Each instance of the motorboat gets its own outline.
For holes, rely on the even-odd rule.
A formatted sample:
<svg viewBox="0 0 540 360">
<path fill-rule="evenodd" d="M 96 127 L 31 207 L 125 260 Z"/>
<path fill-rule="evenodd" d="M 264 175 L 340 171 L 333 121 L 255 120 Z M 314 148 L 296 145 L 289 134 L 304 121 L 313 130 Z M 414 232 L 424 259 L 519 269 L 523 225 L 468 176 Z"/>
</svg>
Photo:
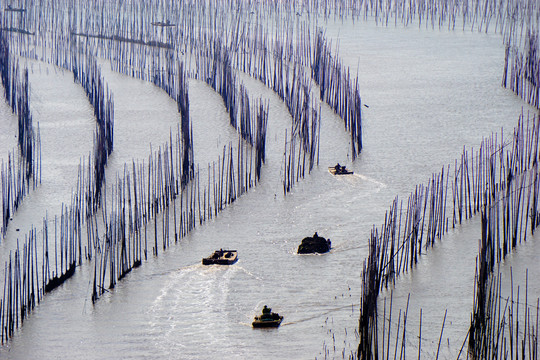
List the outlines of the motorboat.
<svg viewBox="0 0 540 360">
<path fill-rule="evenodd" d="M 216 251 L 208 257 L 202 259 L 202 265 L 213 265 L 215 264 L 220 265 L 232 265 L 237 261 L 238 257 L 237 250 L 225 250 L 221 249 Z"/>
<path fill-rule="evenodd" d="M 340 165 L 339 163 L 332 167 L 327 168 L 332 175 L 344 175 L 353 174 L 353 171 L 348 169 L 347 169 L 345 165 Z"/>
<path fill-rule="evenodd" d="M 305 237 L 302 241 L 298 248 L 297 254 L 324 253 L 329 251 L 331 247 L 331 243 L 330 239 L 326 239 L 320 236 L 316 233 L 311 237 Z"/>
<path fill-rule="evenodd" d="M 264 328 L 279 327 L 284 317 L 276 313 L 273 313 L 270 308 L 265 305 L 260 316 L 255 316 L 254 320 L 252 323 L 253 328 Z"/>
</svg>

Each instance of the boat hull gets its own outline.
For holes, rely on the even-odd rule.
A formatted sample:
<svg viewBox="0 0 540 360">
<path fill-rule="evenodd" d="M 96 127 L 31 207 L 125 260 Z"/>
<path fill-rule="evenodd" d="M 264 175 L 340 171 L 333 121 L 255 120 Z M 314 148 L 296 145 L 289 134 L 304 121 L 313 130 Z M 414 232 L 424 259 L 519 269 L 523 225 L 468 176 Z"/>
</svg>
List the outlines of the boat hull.
<svg viewBox="0 0 540 360">
<path fill-rule="evenodd" d="M 223 250 L 214 252 L 211 256 L 202 259 L 202 265 L 231 265 L 235 263 L 238 259 L 237 252 L 236 250 Z"/>
<path fill-rule="evenodd" d="M 252 326 L 254 328 L 274 328 L 279 327 L 283 319 L 283 316 L 279 316 L 279 318 L 277 319 L 267 320 L 263 320 L 257 319 L 253 321 Z"/>
<path fill-rule="evenodd" d="M 332 175 L 346 175 L 353 174 L 353 171 L 347 170 L 342 171 L 344 170 L 337 171 L 335 167 L 329 167 L 328 170 Z"/>
<path fill-rule="evenodd" d="M 330 239 L 326 239 L 322 237 L 318 236 L 314 237 L 308 237 L 304 238 L 298 248 L 297 254 L 309 254 L 318 253 L 320 254 L 329 252 L 331 248 L 331 243 Z"/>
</svg>

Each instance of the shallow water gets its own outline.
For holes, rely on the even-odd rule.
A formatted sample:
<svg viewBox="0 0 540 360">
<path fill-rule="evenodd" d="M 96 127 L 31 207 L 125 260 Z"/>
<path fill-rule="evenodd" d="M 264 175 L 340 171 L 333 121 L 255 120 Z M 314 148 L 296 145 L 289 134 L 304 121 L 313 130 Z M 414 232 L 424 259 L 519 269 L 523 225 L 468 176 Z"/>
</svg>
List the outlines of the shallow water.
<svg viewBox="0 0 540 360">
<path fill-rule="evenodd" d="M 155 258 L 151 257 L 92 306 L 90 266 L 83 265 L 75 276 L 58 289 L 48 294 L 1 353 L 4 358 L 145 358 L 150 357 L 196 359 L 218 355 L 226 359 L 265 358 L 305 359 L 323 356 L 324 349 L 334 358 L 349 354 L 358 346 L 354 332 L 357 325 L 360 293 L 360 275 L 371 228 L 384 222 L 384 213 L 396 195 L 405 199 L 417 183 L 426 183 L 430 176 L 459 156 L 463 147 L 478 147 L 482 138 L 503 128 L 508 137 L 525 105 L 509 91 L 500 87 L 504 51 L 499 36 L 457 31 L 451 32 L 409 28 L 382 28 L 371 23 L 327 25 L 327 37 L 339 40 L 340 56 L 351 69 L 357 69 L 364 108 L 363 118 L 364 150 L 354 164 L 350 160 L 348 137 L 339 118 L 323 105 L 319 166 L 284 198 L 282 189 L 284 136 L 291 123 L 285 105 L 268 89 L 255 80 L 241 76 L 252 97 L 259 96 L 268 101 L 270 111 L 266 159 L 260 184 L 213 219 Z M 42 131 L 44 178 L 42 186 L 27 199 L 10 226 L 25 232 L 30 223 L 38 224 L 46 209 L 52 217 L 69 198 L 80 157 L 86 157 L 92 146 L 93 122 L 92 111 L 81 88 L 70 80 L 70 73 L 36 71 L 34 67 L 31 102 Z M 422 258 L 417 268 L 397 281 L 393 306 L 404 309 L 408 293 L 412 293 L 409 314 L 417 314 L 422 307 L 423 350 L 428 357 L 435 351 L 445 309 L 449 310 L 445 327 L 446 346 L 439 357 L 455 358 L 465 336 L 472 308 L 474 269 L 480 230 L 478 218 L 452 231 Z M 123 170 L 123 163 L 147 158 L 151 149 L 166 143 L 180 120 L 173 100 L 153 85 L 110 72 L 103 64 L 103 74 L 115 96 L 115 149 L 106 171 L 109 183 Z M 207 85 L 191 80 L 190 85 L 190 107 L 194 130 L 195 158 L 202 168 L 218 158 L 224 145 L 237 140 L 220 99 Z M 295 255 L 300 239 L 315 232 L 332 239 L 333 249 L 329 254 L 313 256 Z M 532 238 L 503 264 L 515 267 L 514 277 L 524 280 L 523 269 L 528 266 L 535 270 L 537 255 Z M 202 267 L 200 259 L 221 246 L 239 250 L 239 261 L 232 267 Z M 285 317 L 280 329 L 253 330 L 249 324 L 265 303 Z M 355 170 L 354 176 L 334 177 L 326 169 L 338 161 Z M 17 234 L 13 231 L 1 245 L 3 257 L 13 248 Z M 538 280 L 529 275 L 530 299 L 540 296 Z M 411 335 L 411 353 L 417 340 Z M 411 334 L 416 334 L 412 315 Z"/>
</svg>

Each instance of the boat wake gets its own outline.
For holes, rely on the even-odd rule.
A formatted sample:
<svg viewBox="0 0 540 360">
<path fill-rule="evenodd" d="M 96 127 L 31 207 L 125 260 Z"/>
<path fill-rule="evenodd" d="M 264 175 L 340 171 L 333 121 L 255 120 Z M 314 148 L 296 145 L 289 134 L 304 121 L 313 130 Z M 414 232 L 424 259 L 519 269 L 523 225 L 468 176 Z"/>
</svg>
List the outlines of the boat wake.
<svg viewBox="0 0 540 360">
<path fill-rule="evenodd" d="M 380 189 L 388 187 L 387 186 L 387 185 L 377 180 L 364 175 L 358 174 L 356 173 L 351 175 L 354 176 L 366 181 L 370 182 L 378 186 Z"/>
<path fill-rule="evenodd" d="M 150 274 L 145 275 L 141 275 L 141 277 L 145 280 L 150 279 L 154 279 L 165 276 L 170 276 L 172 272 L 173 273 L 179 272 L 179 271 L 192 269 L 203 268 L 202 264 L 198 262 L 198 263 L 190 265 L 187 265 L 179 268 L 175 268 L 164 270 L 159 272 L 155 272 Z M 137 280 L 132 280 L 135 281 Z"/>
<path fill-rule="evenodd" d="M 329 315 L 335 312 L 337 312 L 347 308 L 355 307 L 359 307 L 360 304 L 350 304 L 352 305 L 348 305 L 332 308 L 326 311 L 316 314 L 312 316 L 308 317 L 298 320 L 282 323 L 281 326 L 285 326 L 297 324 L 309 321 Z"/>
<path fill-rule="evenodd" d="M 337 245 L 330 250 L 331 253 L 338 253 L 350 251 L 356 251 L 360 249 L 363 249 L 367 247 L 367 245 L 363 245 L 357 246 L 359 245 L 351 246 L 346 243 L 342 243 Z"/>
<path fill-rule="evenodd" d="M 212 335 L 212 328 L 218 326 L 219 322 L 224 320 L 215 314 L 225 312 L 233 278 L 240 272 L 246 272 L 236 266 L 223 266 L 219 265 L 205 266 L 199 263 L 179 268 L 169 273 L 162 282 L 163 284 L 154 300 L 146 312 L 148 319 L 146 331 L 156 347 L 161 348 L 174 348 L 182 347 L 182 341 L 178 341 L 178 337 L 183 333 L 184 339 L 188 344 L 194 337 L 210 343 L 220 341 Z M 186 326 L 190 326 L 192 330 L 188 337 L 183 332 Z"/>
<path fill-rule="evenodd" d="M 234 268 L 235 268 L 242 271 L 244 273 L 250 277 L 251 277 L 259 281 L 263 281 L 264 280 L 260 277 L 254 274 L 242 267 L 238 266 L 234 266 Z"/>
<path fill-rule="evenodd" d="M 358 173 L 354 173 L 352 174 L 333 176 L 340 181 L 346 181 L 344 182 L 354 183 L 360 180 L 368 182 L 374 185 L 375 185 L 377 193 L 380 190 L 387 187 L 387 184 L 384 183 L 375 179 Z"/>
</svg>

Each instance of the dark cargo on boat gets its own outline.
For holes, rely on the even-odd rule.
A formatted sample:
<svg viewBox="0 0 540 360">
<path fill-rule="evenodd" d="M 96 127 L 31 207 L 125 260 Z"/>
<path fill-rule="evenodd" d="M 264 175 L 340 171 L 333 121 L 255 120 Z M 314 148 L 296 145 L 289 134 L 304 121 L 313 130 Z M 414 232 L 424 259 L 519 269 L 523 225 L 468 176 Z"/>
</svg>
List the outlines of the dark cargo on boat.
<svg viewBox="0 0 540 360">
<path fill-rule="evenodd" d="M 321 253 L 325 253 L 329 251 L 331 247 L 331 243 L 330 239 L 326 239 L 318 235 L 316 231 L 313 237 L 305 237 L 298 248 L 298 254 Z"/>
<path fill-rule="evenodd" d="M 216 250 L 213 254 L 208 257 L 202 259 L 202 265 L 211 265 L 215 264 L 220 265 L 229 265 L 234 264 L 237 260 L 237 250 L 227 250 L 219 249 L 221 250 Z"/>
</svg>

